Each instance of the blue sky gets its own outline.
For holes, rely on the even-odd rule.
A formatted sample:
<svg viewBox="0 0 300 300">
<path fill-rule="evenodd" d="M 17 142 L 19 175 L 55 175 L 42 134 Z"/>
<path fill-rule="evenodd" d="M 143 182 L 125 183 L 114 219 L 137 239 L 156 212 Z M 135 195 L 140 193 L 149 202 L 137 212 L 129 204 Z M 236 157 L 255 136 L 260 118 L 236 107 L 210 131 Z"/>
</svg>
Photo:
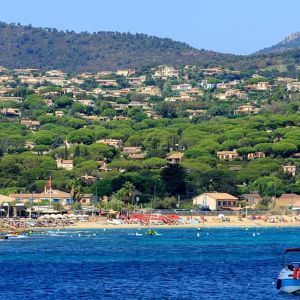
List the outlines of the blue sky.
<svg viewBox="0 0 300 300">
<path fill-rule="evenodd" d="M 246 54 L 251 53 L 257 50 L 277 43 L 292 32 L 300 31 L 299 13 L 300 9 L 300 0 L 253 0 L 249 1 L 241 0 L 1 0 L 0 13 L 0 21 L 27 24 L 43 27 L 52 27 L 77 31 L 116 31 L 145 33 L 162 37 L 166 37 L 185 42 L 199 49 L 203 48 L 227 53 Z"/>
</svg>

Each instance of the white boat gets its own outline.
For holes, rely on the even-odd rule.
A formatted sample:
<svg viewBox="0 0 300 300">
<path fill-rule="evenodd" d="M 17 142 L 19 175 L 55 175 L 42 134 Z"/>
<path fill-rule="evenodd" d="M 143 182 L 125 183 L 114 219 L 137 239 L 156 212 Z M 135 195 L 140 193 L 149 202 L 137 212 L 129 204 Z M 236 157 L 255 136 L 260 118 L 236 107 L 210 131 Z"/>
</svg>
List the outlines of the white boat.
<svg viewBox="0 0 300 300">
<path fill-rule="evenodd" d="M 276 287 L 279 291 L 284 292 L 291 294 L 300 294 L 300 261 L 294 261 L 287 263 L 286 260 L 286 254 L 291 252 L 296 253 L 300 253 L 300 248 L 290 248 L 285 250 L 284 255 L 284 266 L 280 272 L 277 280 L 277 284 Z"/>
<path fill-rule="evenodd" d="M 107 223 L 113 225 L 121 225 L 122 223 L 122 221 L 117 219 L 112 219 L 114 220 L 107 220 Z"/>
</svg>

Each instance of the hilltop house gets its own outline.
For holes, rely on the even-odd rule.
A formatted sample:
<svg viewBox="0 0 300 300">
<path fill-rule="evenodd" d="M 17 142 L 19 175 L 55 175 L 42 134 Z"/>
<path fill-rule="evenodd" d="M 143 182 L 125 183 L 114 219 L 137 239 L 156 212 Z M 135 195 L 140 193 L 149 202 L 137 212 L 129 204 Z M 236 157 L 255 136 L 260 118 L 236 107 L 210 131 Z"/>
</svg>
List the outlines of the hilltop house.
<svg viewBox="0 0 300 300">
<path fill-rule="evenodd" d="M 167 159 L 168 163 L 172 164 L 176 164 L 180 163 L 182 159 L 184 154 L 180 152 L 176 152 L 169 154 L 167 157 Z"/>
<path fill-rule="evenodd" d="M 141 147 L 137 146 L 139 147 L 124 147 L 123 149 L 123 153 L 126 154 L 134 154 L 141 153 L 142 151 L 142 147 Z"/>
<path fill-rule="evenodd" d="M 73 160 L 69 160 L 57 159 L 56 162 L 57 164 L 57 168 L 60 169 L 64 169 L 70 171 L 73 169 Z"/>
<path fill-rule="evenodd" d="M 63 117 L 64 116 L 64 112 L 59 110 L 60 111 L 55 111 L 55 116 L 59 117 Z"/>
<path fill-rule="evenodd" d="M 184 84 L 172 85 L 171 87 L 172 91 L 187 91 L 191 89 L 193 87 L 189 84 L 183 83 Z"/>
<path fill-rule="evenodd" d="M 145 159 L 145 154 L 143 153 L 131 153 L 133 154 L 129 154 L 128 157 L 130 159 L 138 160 Z"/>
<path fill-rule="evenodd" d="M 19 109 L 15 108 L 3 108 L 2 110 L 1 108 L 1 113 L 6 116 L 9 117 L 20 117 L 21 115 L 21 111 Z"/>
<path fill-rule="evenodd" d="M 91 175 L 85 174 L 85 175 L 80 177 L 80 178 L 83 182 L 87 184 L 91 184 L 95 182 L 97 179 L 96 177 Z"/>
<path fill-rule="evenodd" d="M 252 152 L 254 153 L 249 153 L 247 154 L 247 158 L 248 160 L 252 160 L 258 158 L 263 158 L 265 157 L 265 153 L 263 152 Z"/>
<path fill-rule="evenodd" d="M 134 75 L 136 73 L 135 69 L 120 69 L 116 71 L 116 74 L 122 76 L 126 77 Z"/>
<path fill-rule="evenodd" d="M 207 192 L 209 193 L 204 193 L 193 198 L 193 205 L 197 205 L 204 208 L 208 208 L 211 210 L 220 210 L 222 209 L 235 210 L 239 209 L 238 202 L 238 198 L 235 197 L 227 193 L 211 192 L 213 193 Z"/>
<path fill-rule="evenodd" d="M 40 126 L 40 122 L 36 120 L 28 120 L 22 119 L 21 122 L 22 125 L 24 125 L 29 128 L 33 130 L 37 130 Z"/>
<path fill-rule="evenodd" d="M 300 91 L 300 81 L 295 81 L 297 82 L 291 82 L 287 84 L 287 90 L 290 91 Z"/>
<path fill-rule="evenodd" d="M 120 148 L 122 144 L 122 140 L 114 139 L 101 139 L 95 142 L 98 143 L 99 143 L 112 146 L 116 148 Z"/>
<path fill-rule="evenodd" d="M 236 150 L 232 150 L 234 151 L 217 151 L 217 157 L 221 160 L 227 160 L 231 161 L 235 159 L 239 158 L 239 155 Z"/>
<path fill-rule="evenodd" d="M 296 176 L 296 172 L 297 168 L 295 165 L 284 165 L 282 166 L 284 173 L 292 174 L 290 175 L 295 176 Z"/>
<path fill-rule="evenodd" d="M 242 105 L 240 106 L 235 110 L 234 109 L 234 114 L 237 115 L 245 115 L 257 113 L 260 110 L 251 105 Z"/>
<path fill-rule="evenodd" d="M 102 172 L 107 172 L 112 170 L 112 169 L 108 167 L 105 161 L 98 161 L 99 165 L 99 171 Z"/>
<path fill-rule="evenodd" d="M 171 66 L 161 65 L 160 67 L 159 65 L 153 76 L 155 79 L 159 78 L 163 79 L 167 79 L 172 77 L 176 77 L 176 79 L 179 75 L 179 71 L 175 69 L 175 68 Z"/>
</svg>

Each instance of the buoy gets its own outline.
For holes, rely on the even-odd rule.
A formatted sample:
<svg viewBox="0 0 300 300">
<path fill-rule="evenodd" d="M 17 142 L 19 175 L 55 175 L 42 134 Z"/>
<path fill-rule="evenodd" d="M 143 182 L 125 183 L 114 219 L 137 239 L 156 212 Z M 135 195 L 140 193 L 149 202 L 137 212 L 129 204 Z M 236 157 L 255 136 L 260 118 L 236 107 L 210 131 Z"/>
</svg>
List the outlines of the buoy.
<svg viewBox="0 0 300 300">
<path fill-rule="evenodd" d="M 198 226 L 197 230 L 199 231 L 200 229 Z"/>
<path fill-rule="evenodd" d="M 209 236 L 209 233 L 207 233 L 207 236 Z"/>
<path fill-rule="evenodd" d="M 257 236 L 255 235 L 257 234 L 253 233 L 253 237 Z"/>
<path fill-rule="evenodd" d="M 81 234 L 79 232 L 78 237 L 81 237 Z"/>
<path fill-rule="evenodd" d="M 248 229 L 249 228 L 245 228 L 246 232 Z"/>
<path fill-rule="evenodd" d="M 106 231 L 105 227 L 103 230 L 104 231 Z"/>
<path fill-rule="evenodd" d="M 197 233 L 197 237 L 200 237 L 200 233 Z"/>
<path fill-rule="evenodd" d="M 94 233 L 93 236 L 96 236 L 96 233 Z"/>
<path fill-rule="evenodd" d="M 258 237 L 260 234 L 261 233 L 257 233 Z"/>
</svg>

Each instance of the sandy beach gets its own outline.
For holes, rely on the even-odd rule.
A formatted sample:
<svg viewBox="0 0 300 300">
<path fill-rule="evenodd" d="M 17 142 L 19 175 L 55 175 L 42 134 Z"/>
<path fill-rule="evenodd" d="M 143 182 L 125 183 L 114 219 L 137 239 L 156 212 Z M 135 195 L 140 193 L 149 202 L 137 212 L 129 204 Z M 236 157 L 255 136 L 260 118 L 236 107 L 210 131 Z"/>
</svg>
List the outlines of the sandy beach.
<svg viewBox="0 0 300 300">
<path fill-rule="evenodd" d="M 223 228 L 236 227 L 295 227 L 300 226 L 300 221 L 295 221 L 295 217 L 285 216 L 284 218 L 281 216 L 275 216 L 273 222 L 269 221 L 259 220 L 254 220 L 244 219 L 240 220 L 236 217 L 231 217 L 229 222 L 220 220 L 216 217 L 206 217 L 206 221 L 203 223 L 190 224 L 186 223 L 175 225 L 161 225 L 153 224 L 149 225 L 133 224 L 119 224 L 117 225 L 109 224 L 104 220 L 98 220 L 83 222 L 79 222 L 73 225 L 66 227 L 72 229 L 113 229 L 133 229 L 153 227 L 158 228 L 214 228 L 219 227 Z M 281 219 L 283 221 L 278 221 Z"/>
<path fill-rule="evenodd" d="M 269 218 L 240 218 L 236 216 L 231 216 L 224 219 L 226 220 L 221 220 L 215 216 L 205 216 L 205 219 L 198 217 L 194 217 L 191 219 L 185 216 L 180 216 L 180 222 L 176 222 L 168 224 L 157 223 L 151 222 L 151 224 L 147 223 L 142 224 L 137 222 L 133 224 L 128 223 L 112 224 L 107 221 L 106 217 L 96 217 L 83 221 L 77 221 L 70 225 L 58 224 L 54 226 L 50 222 L 49 226 L 45 226 L 41 225 L 32 227 L 28 226 L 20 228 L 3 223 L 0 229 L 1 232 L 16 232 L 21 233 L 30 230 L 37 231 L 35 230 L 72 229 L 134 229 L 163 228 L 228 228 L 233 227 L 252 228 L 283 227 L 300 227 L 300 219 L 296 216 L 283 216 L 279 215 L 277 216 L 273 216 Z"/>
</svg>

